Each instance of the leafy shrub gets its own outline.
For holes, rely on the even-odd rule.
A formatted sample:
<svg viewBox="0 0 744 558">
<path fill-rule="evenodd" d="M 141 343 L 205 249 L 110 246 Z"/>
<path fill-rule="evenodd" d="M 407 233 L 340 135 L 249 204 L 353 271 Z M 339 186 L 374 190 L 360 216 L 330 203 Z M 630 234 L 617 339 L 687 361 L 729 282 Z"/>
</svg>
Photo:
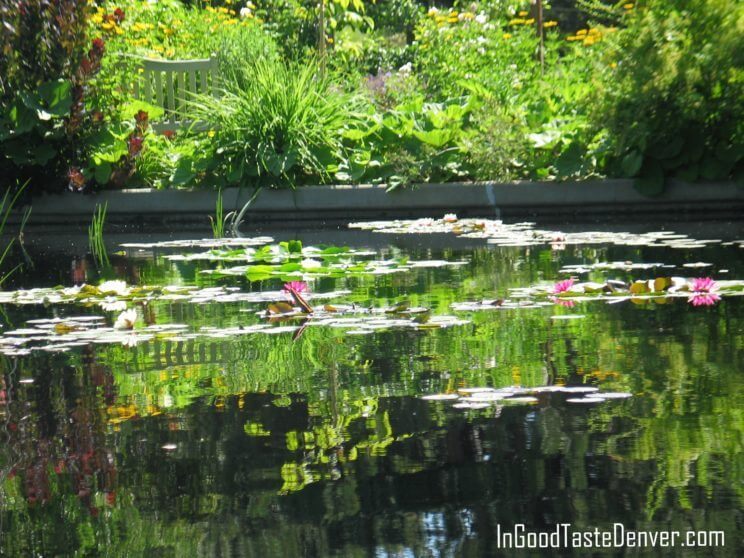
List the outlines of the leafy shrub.
<svg viewBox="0 0 744 558">
<path fill-rule="evenodd" d="M 468 174 L 464 166 L 462 141 L 475 101 L 474 97 L 452 99 L 444 103 L 427 103 L 420 95 L 383 112 L 371 110 L 359 123 L 348 125 L 343 135 L 352 150 L 350 155 L 342 164 L 336 178 L 343 182 L 384 182 L 392 188 L 402 185 L 419 182 L 444 181 L 463 177 Z"/>
<path fill-rule="evenodd" d="M 84 139 L 91 129 L 101 124 L 101 119 L 91 100 L 90 82 L 99 69 L 105 48 L 104 41 L 98 38 L 89 43 L 86 37 L 87 2 L 83 0 L 26 0 L 11 3 L 5 0 L 0 5 L 2 21 L 0 55 L 0 175 L 9 180 L 34 178 L 35 187 L 57 187 L 65 176 L 72 188 L 81 188 L 85 181 L 75 165 L 83 156 Z"/>
<path fill-rule="evenodd" d="M 608 170 L 613 174 L 637 178 L 637 187 L 653 195 L 662 191 L 665 175 L 688 180 L 702 179 L 715 180 L 741 174 L 744 155 L 744 51 L 741 38 L 744 31 L 744 4 L 718 0 L 682 0 L 673 3 L 651 0 L 644 9 L 629 11 L 625 18 L 627 26 L 613 40 L 614 50 L 609 53 L 608 74 L 600 90 L 598 108 L 593 115 L 596 127 L 608 129 L 611 153 Z"/>
</svg>

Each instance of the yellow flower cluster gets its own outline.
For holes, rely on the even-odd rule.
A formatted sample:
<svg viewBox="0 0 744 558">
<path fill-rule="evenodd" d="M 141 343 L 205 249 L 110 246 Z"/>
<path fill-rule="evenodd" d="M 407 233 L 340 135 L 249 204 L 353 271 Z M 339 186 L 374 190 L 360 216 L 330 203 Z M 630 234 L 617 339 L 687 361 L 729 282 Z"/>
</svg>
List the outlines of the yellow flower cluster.
<svg viewBox="0 0 744 558">
<path fill-rule="evenodd" d="M 103 31 L 109 34 L 115 34 L 119 35 L 123 34 L 123 30 L 115 17 L 111 14 L 107 14 L 105 9 L 101 7 L 97 7 L 95 12 L 91 17 L 91 21 Z"/>
<path fill-rule="evenodd" d="M 546 28 L 550 28 L 558 26 L 558 22 L 557 21 L 549 20 L 551 21 L 546 21 L 543 23 L 543 27 Z"/>
<path fill-rule="evenodd" d="M 580 29 L 573 35 L 568 36 L 566 40 L 570 42 L 579 41 L 585 46 L 591 46 L 600 41 L 602 37 L 602 32 L 596 28 L 591 28 L 589 29 Z"/>
<path fill-rule="evenodd" d="M 532 25 L 535 23 L 535 19 L 531 18 L 527 19 L 521 17 L 519 18 L 515 18 L 509 21 L 509 25 L 511 26 L 528 25 Z M 522 13 L 527 13 L 525 12 L 519 12 Z"/>
<path fill-rule="evenodd" d="M 438 27 L 442 27 L 446 25 L 450 25 L 473 20 L 476 18 L 475 14 L 467 11 L 461 12 L 456 11 L 456 10 L 442 11 L 436 8 L 432 8 L 427 12 L 427 16 L 434 19 Z"/>
</svg>

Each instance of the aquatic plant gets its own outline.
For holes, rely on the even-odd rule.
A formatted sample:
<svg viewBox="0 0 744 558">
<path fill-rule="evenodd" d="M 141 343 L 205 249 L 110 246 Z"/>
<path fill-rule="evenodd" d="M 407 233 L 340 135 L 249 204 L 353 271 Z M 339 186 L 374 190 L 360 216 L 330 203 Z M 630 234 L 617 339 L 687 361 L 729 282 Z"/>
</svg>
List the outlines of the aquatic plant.
<svg viewBox="0 0 744 558">
<path fill-rule="evenodd" d="M 102 205 L 97 204 L 92 219 L 91 223 L 88 229 L 89 249 L 97 265 L 101 266 L 108 265 L 109 261 L 108 255 L 103 237 L 103 231 L 106 217 L 107 207 L 107 202 Z"/>
<path fill-rule="evenodd" d="M 0 201 L 0 237 L 3 235 L 9 216 L 19 197 L 28 184 L 27 181 L 12 195 L 12 189 L 8 188 Z M 0 285 L 22 266 L 19 264 L 7 272 L 3 272 L 3 264 L 17 238 L 11 238 L 0 254 Z M 25 210 L 19 229 L 18 239 L 22 238 L 22 233 L 31 212 L 30 207 Z"/>
<path fill-rule="evenodd" d="M 553 294 L 558 294 L 568 292 L 574 284 L 574 280 L 575 279 L 571 278 L 566 280 L 561 281 L 555 284 L 553 288 Z"/>
<path fill-rule="evenodd" d="M 696 278 L 692 279 L 690 286 L 691 290 L 696 293 L 709 293 L 718 290 L 718 285 L 713 279 L 709 277 L 703 278 Z"/>
<path fill-rule="evenodd" d="M 232 225 L 235 213 L 234 210 L 224 215 L 222 190 L 218 190 L 216 199 L 215 212 L 214 217 L 209 215 L 213 236 L 216 239 L 225 237 L 225 230 Z"/>
<path fill-rule="evenodd" d="M 283 291 L 289 294 L 293 301 L 307 313 L 313 313 L 313 309 L 302 296 L 301 293 L 308 291 L 308 286 L 306 282 L 302 281 L 291 281 L 284 284 Z"/>
</svg>

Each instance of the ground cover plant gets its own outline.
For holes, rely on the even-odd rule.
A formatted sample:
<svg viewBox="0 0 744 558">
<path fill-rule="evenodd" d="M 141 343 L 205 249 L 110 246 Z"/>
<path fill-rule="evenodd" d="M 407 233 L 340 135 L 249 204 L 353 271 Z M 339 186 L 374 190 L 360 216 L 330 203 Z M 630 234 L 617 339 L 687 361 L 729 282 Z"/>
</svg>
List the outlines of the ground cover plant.
<svg viewBox="0 0 744 558">
<path fill-rule="evenodd" d="M 414 0 L 328 0 L 321 15 L 320 4 L 309 0 L 162 2 L 136 0 L 34 3 L 21 10 L 2 2 L 2 96 L 0 100 L 0 164 L 6 176 L 24 179 L 43 175 L 34 187 L 82 189 L 133 187 L 236 186 L 279 188 L 328 183 L 382 183 L 391 188 L 425 182 L 522 179 L 561 180 L 608 176 L 634 178 L 639 189 L 648 194 L 660 193 L 667 179 L 698 180 L 741 179 L 744 148 L 743 5 L 719 0 L 612 2 L 605 0 L 557 1 L 545 7 L 541 25 L 529 3 L 483 0 L 436 7 Z M 205 123 L 207 128 L 168 130 L 157 135 L 149 124 L 163 118 L 163 108 L 133 99 L 141 57 L 182 60 L 217 57 L 221 76 L 218 95 L 194 96 L 180 111 Z"/>
</svg>

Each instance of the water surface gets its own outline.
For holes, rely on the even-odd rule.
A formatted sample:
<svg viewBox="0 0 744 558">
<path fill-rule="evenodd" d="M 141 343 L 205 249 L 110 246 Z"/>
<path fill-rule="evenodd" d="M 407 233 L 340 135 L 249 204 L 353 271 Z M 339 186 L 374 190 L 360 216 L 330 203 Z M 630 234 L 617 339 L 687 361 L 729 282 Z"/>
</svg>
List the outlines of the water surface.
<svg viewBox="0 0 744 558">
<path fill-rule="evenodd" d="M 525 248 L 493 245 L 449 235 L 381 235 L 370 232 L 271 232 L 278 239 L 300 238 L 305 245 L 344 244 L 373 251 L 371 259 L 402 258 L 467 262 L 460 266 L 415 268 L 400 273 L 310 280 L 313 293 L 348 291 L 328 303 L 390 309 L 403 302 L 466 322 L 442 328 L 387 327 L 358 336 L 341 327 L 317 326 L 275 334 L 162 335 L 137 344 L 91 343 L 58 353 L 39 350 L 20 356 L 0 356 L 0 553 L 17 556 L 480 556 L 541 554 L 499 548 L 499 533 L 523 523 L 528 530 L 548 531 L 565 522 L 577 530 L 610 529 L 617 522 L 629 530 L 724 531 L 726 547 L 711 549 L 660 549 L 654 555 L 736 556 L 741 547 L 744 493 L 744 366 L 744 297 L 725 297 L 712 306 L 693 307 L 685 298 L 656 301 L 593 302 L 483 311 L 454 311 L 452 303 L 508 298 L 511 289 L 566 279 L 563 266 L 601 262 L 660 263 L 676 267 L 592 272 L 592 276 L 623 280 L 672 275 L 737 279 L 744 277 L 740 245 L 709 244 L 704 248 L 547 244 Z M 178 250 L 129 248 L 111 257 L 111 266 L 100 270 L 86 253 L 86 246 L 27 233 L 27 251 L 35 268 L 6 282 L 3 290 L 124 280 L 130 285 L 185 285 L 237 287 L 242 293 L 277 291 L 283 281 L 205 275 L 212 262 L 170 261 L 165 256 Z M 187 333 L 264 324 L 266 303 L 162 300 L 136 304 L 139 325 L 185 324 Z M 421 399 L 428 394 L 456 393 L 465 387 L 595 386 L 603 392 L 631 393 L 632 397 L 595 404 L 571 404 L 563 392 L 539 392 L 535 404 L 491 404 L 481 409 L 458 409 L 453 402 Z M 27 327 L 28 320 L 97 314 L 111 324 L 117 315 L 94 305 L 2 304 L 2 333 Z M 734 241 L 742 231 L 724 225 L 714 238 Z M 562 549 L 559 554 L 592 555 L 592 551 Z M 139 242 L 143 235 L 115 238 L 119 242 Z"/>
</svg>

